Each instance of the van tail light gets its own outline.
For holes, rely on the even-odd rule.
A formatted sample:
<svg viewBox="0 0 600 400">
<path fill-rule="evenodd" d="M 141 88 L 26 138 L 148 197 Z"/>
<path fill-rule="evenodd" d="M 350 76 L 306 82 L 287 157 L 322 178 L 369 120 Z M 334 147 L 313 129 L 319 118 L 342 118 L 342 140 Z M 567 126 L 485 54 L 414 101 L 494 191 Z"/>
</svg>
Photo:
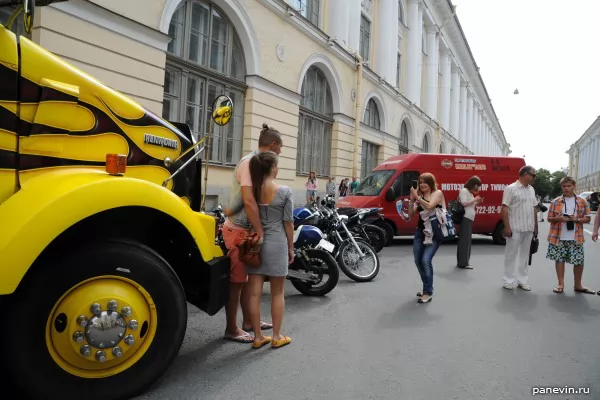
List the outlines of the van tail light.
<svg viewBox="0 0 600 400">
<path fill-rule="evenodd" d="M 106 172 L 111 175 L 123 175 L 126 171 L 127 158 L 126 155 L 118 154 L 106 154 Z"/>
</svg>

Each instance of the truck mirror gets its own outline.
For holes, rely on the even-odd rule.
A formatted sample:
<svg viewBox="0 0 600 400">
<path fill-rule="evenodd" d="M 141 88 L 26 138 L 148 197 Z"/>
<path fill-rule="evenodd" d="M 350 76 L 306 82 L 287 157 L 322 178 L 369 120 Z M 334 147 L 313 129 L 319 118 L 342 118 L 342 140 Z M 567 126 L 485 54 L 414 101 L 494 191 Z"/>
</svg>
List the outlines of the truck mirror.
<svg viewBox="0 0 600 400">
<path fill-rule="evenodd" d="M 23 0 L 23 8 L 24 28 L 26 33 L 31 34 L 32 29 L 33 25 L 34 15 L 34 11 L 35 7 L 34 0 Z"/>
<path fill-rule="evenodd" d="M 386 191 L 385 198 L 388 202 L 392 202 L 396 199 L 395 192 L 392 186 Z"/>
<path fill-rule="evenodd" d="M 230 97 L 223 95 L 216 97 L 213 103 L 213 107 L 212 118 L 215 123 L 220 126 L 224 126 L 229 122 L 232 115 L 233 109 L 233 103 Z"/>
</svg>

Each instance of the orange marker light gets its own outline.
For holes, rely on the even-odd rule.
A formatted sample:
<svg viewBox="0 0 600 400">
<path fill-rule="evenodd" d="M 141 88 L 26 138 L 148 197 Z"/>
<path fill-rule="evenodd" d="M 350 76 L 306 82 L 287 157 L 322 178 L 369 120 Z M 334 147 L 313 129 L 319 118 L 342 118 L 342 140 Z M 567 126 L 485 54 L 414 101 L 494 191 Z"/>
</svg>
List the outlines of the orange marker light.
<svg viewBox="0 0 600 400">
<path fill-rule="evenodd" d="M 106 154 L 106 172 L 111 175 L 120 175 L 125 173 L 126 169 L 127 158 L 126 155 L 118 154 Z"/>
</svg>

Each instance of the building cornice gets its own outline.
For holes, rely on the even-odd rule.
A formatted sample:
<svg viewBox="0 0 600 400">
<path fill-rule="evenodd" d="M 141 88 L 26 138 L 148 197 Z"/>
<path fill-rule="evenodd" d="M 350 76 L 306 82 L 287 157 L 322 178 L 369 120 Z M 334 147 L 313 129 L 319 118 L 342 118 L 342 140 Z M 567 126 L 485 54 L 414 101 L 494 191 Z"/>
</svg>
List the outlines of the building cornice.
<svg viewBox="0 0 600 400">
<path fill-rule="evenodd" d="M 93 24 L 154 48 L 165 52 L 171 39 L 168 35 L 141 23 L 137 22 L 89 1 L 79 0 L 69 0 L 71 1 L 52 4 L 48 6 L 65 13 L 71 15 L 87 22 Z"/>
</svg>

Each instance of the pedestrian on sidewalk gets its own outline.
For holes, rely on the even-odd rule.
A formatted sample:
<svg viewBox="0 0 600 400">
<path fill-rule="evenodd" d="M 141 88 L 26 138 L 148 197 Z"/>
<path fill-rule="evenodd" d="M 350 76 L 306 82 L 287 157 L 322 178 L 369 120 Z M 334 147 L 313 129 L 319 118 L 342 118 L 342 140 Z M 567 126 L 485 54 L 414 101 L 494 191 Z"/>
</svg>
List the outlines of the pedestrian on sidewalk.
<svg viewBox="0 0 600 400">
<path fill-rule="evenodd" d="M 584 266 L 584 239 L 583 224 L 591 221 L 588 202 L 575 194 L 576 182 L 572 177 L 563 177 L 560 182 L 563 195 L 558 197 L 551 202 L 548 212 L 548 220 L 551 224 L 548 236 L 548 245 L 547 258 L 555 261 L 555 265 L 558 281 L 558 285 L 553 291 L 560 294 L 564 293 L 564 284 L 565 262 L 574 266 L 574 291 L 579 293 L 596 294 L 596 292 L 583 286 L 582 277 Z"/>
<path fill-rule="evenodd" d="M 474 196 L 479 190 L 481 185 L 481 181 L 479 177 L 473 175 L 466 183 L 459 193 L 458 199 L 465 209 L 465 213 L 460 225 L 459 241 L 457 247 L 457 267 L 464 269 L 474 269 L 470 263 L 472 239 L 472 228 L 476 214 L 475 206 L 481 203 L 484 199 L 478 195 Z"/>
<path fill-rule="evenodd" d="M 434 175 L 430 173 L 423 173 L 418 180 L 418 189 L 411 187 L 411 196 L 408 209 L 408 215 L 411 219 L 417 211 L 419 214 L 418 224 L 413 241 L 413 249 L 414 259 L 423 284 L 422 292 L 417 293 L 418 303 L 427 303 L 431 301 L 433 293 L 433 259 L 441 243 L 439 238 L 433 237 L 431 227 L 430 218 L 436 214 L 436 208 L 443 208 L 442 204 L 445 203 L 442 191 L 438 189 Z"/>
<path fill-rule="evenodd" d="M 326 185 L 326 196 L 333 196 L 335 199 L 336 191 L 336 187 L 335 178 L 332 176 L 330 176 L 328 181 Z"/>
<path fill-rule="evenodd" d="M 514 289 L 515 282 L 522 290 L 530 291 L 531 287 L 528 283 L 528 262 L 529 252 L 532 240 L 538 233 L 538 220 L 537 216 L 538 204 L 534 189 L 532 185 L 536 177 L 536 171 L 532 166 L 526 165 L 520 169 L 518 180 L 507 187 L 503 195 L 501 216 L 504 226 L 504 235 L 506 239 L 503 287 L 507 289 Z M 515 277 L 515 263 L 517 272 Z"/>
</svg>

